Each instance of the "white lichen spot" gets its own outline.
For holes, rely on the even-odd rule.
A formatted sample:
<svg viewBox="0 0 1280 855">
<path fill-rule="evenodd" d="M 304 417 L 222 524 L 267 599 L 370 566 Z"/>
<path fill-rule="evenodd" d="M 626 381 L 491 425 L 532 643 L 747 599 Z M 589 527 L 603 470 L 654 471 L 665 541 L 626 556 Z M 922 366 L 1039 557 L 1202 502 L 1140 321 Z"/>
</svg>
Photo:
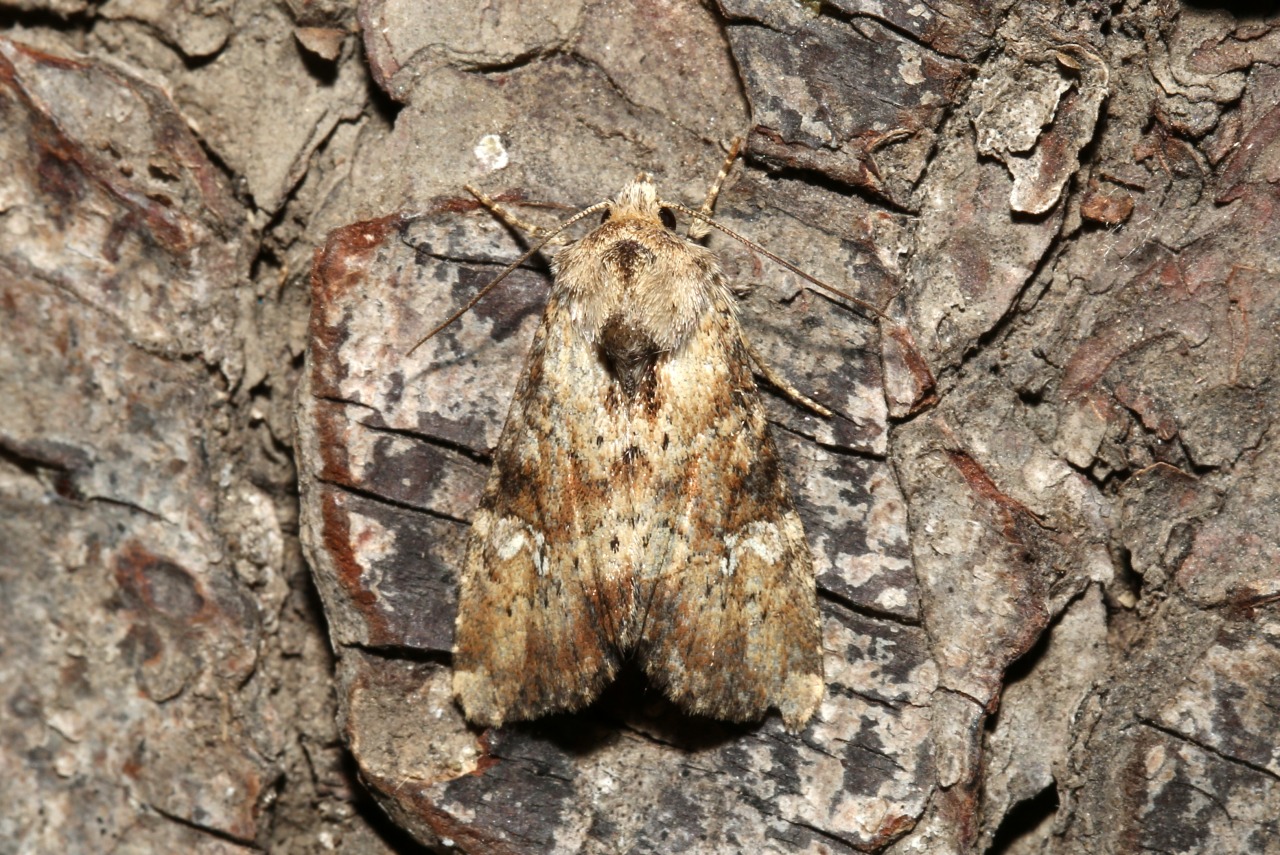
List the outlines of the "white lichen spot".
<svg viewBox="0 0 1280 855">
<path fill-rule="evenodd" d="M 75 754 L 69 751 L 58 752 L 54 760 L 53 767 L 55 772 L 59 777 L 66 778 L 70 778 L 74 776 L 78 770 L 79 765 Z"/>
<path fill-rule="evenodd" d="M 1145 759 L 1145 769 L 1148 779 L 1155 780 L 1160 774 L 1163 767 L 1165 767 L 1167 759 L 1165 748 L 1160 745 L 1156 745 L 1148 750 Z"/>
<path fill-rule="evenodd" d="M 474 150 L 474 155 L 487 173 L 503 169 L 508 165 L 509 161 L 508 153 L 499 135 L 495 134 L 487 134 L 481 138 Z"/>
<path fill-rule="evenodd" d="M 86 722 L 80 713 L 69 710 L 57 710 L 46 716 L 46 724 L 70 742 L 80 742 L 84 737 L 86 729 Z"/>
<path fill-rule="evenodd" d="M 876 603 L 882 608 L 888 611 L 895 611 L 905 608 L 909 603 L 906 592 L 900 588 L 892 587 L 882 590 L 876 598 Z"/>
<path fill-rule="evenodd" d="M 926 81 L 922 68 L 922 57 L 920 53 L 904 45 L 899 45 L 899 52 L 902 58 L 899 67 L 899 74 L 902 80 L 909 85 L 918 85 Z"/>
<path fill-rule="evenodd" d="M 0 210 L 12 211 L 5 220 L 5 228 L 8 234 L 14 237 L 22 237 L 28 234 L 31 230 L 32 225 L 30 217 L 24 212 L 20 210 L 13 210 L 4 198 L 0 196 Z"/>
<path fill-rule="evenodd" d="M 381 567 L 381 561 L 394 555 L 397 549 L 395 530 L 387 527 L 379 520 L 352 512 L 350 516 L 351 543 L 357 547 L 362 557 L 362 568 L 361 581 L 365 590 L 372 594 L 377 601 L 381 610 L 390 613 L 396 611 L 391 597 L 379 589 L 384 577 Z"/>
<path fill-rule="evenodd" d="M 967 519 L 950 519 L 938 521 L 936 528 L 937 536 L 930 545 L 937 554 L 952 556 L 977 554 L 982 549 L 984 529 L 980 522 Z"/>
</svg>

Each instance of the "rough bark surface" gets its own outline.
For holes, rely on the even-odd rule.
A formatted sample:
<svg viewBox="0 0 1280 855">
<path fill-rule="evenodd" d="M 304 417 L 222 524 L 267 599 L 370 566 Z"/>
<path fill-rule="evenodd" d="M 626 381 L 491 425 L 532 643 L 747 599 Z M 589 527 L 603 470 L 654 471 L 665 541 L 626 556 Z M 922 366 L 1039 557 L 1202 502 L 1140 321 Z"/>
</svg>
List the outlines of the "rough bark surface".
<svg viewBox="0 0 1280 855">
<path fill-rule="evenodd" d="M 0 696 L 0 852 L 524 852 L 1280 853 L 1280 439 L 1272 421 L 1280 414 L 1280 13 L 1169 2 L 775 2 L 771 0 L 564 2 L 156 3 L 145 0 L 5 0 L 0 48 Z M 766 385 L 767 405 L 814 555 L 822 601 L 827 694 L 817 716 L 794 736 L 776 718 L 736 727 L 679 715 L 631 674 L 585 712 L 484 731 L 465 724 L 448 687 L 457 576 L 468 523 L 547 289 L 546 265 L 531 261 L 456 324 L 409 357 L 410 346 L 471 296 L 528 245 L 460 190 L 474 182 L 541 223 L 612 194 L 639 170 L 654 172 L 664 195 L 696 206 L 733 136 L 746 136 L 746 154 L 717 208 L 723 223 L 891 316 L 877 322 L 723 236 L 710 240 L 743 293 L 743 327 L 774 370 L 837 413 L 821 420 Z"/>
</svg>

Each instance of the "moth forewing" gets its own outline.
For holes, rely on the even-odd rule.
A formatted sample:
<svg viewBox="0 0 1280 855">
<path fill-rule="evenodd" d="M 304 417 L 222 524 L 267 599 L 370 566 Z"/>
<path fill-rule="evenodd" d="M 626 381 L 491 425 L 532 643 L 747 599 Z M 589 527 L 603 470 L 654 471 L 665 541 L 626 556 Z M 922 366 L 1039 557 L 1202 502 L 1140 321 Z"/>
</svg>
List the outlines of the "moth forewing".
<svg viewBox="0 0 1280 855">
<path fill-rule="evenodd" d="M 655 686 L 687 712 L 736 721 L 755 720 L 776 707 L 791 730 L 804 726 L 821 701 L 823 686 L 819 621 L 811 557 L 768 428 L 731 295 L 714 253 L 666 228 L 652 180 L 644 174 L 626 185 L 608 207 L 607 221 L 554 257 L 551 295 L 498 445 L 491 474 L 472 527 L 462 576 L 456 637 L 454 689 L 469 720 L 489 726 L 582 707 L 596 698 L 624 660 L 633 656 Z"/>
</svg>

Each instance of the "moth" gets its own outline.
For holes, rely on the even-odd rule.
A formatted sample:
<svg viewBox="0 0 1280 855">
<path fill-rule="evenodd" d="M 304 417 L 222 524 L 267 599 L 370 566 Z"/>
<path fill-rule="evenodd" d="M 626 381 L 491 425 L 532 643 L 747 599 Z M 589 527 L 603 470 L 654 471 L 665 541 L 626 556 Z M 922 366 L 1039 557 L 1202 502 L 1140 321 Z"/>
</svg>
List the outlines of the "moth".
<svg viewBox="0 0 1280 855">
<path fill-rule="evenodd" d="M 491 727 L 591 704 L 628 659 L 639 665 L 650 683 L 685 712 L 731 721 L 758 720 L 774 707 L 793 732 L 810 720 L 824 693 L 821 639 L 812 560 L 757 390 L 752 365 L 774 380 L 754 355 L 736 316 L 735 297 L 715 255 L 701 241 L 710 225 L 725 230 L 708 217 L 734 151 L 699 213 L 659 198 L 652 177 L 641 173 L 613 198 L 579 212 L 557 231 L 599 210 L 603 221 L 584 237 L 559 249 L 552 261 L 553 285 L 493 459 L 492 472 L 472 522 L 461 578 L 454 652 L 453 690 L 470 722 Z M 674 209 L 694 218 L 687 236 L 674 231 Z M 549 241 L 545 240 L 509 267 L 508 273 Z"/>
</svg>

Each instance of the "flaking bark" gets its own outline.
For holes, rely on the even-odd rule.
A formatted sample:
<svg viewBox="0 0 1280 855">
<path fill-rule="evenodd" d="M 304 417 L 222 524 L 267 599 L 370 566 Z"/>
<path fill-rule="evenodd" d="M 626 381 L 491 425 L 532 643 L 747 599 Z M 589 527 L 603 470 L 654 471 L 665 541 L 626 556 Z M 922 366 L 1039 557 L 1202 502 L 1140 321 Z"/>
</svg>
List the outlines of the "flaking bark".
<svg viewBox="0 0 1280 855">
<path fill-rule="evenodd" d="M 1154 3 L 556 3 L 162 4 L 12 1 L 0 47 L 0 401 L 0 668 L 3 835 L 12 851 L 412 852 L 424 844 L 471 852 L 1275 852 L 1280 772 L 1274 749 L 1280 506 L 1276 412 L 1280 21 L 1271 13 Z M 679 714 L 632 673 L 585 712 L 490 731 L 466 726 L 449 689 L 458 568 L 516 379 L 546 300 L 546 268 L 528 265 L 442 337 L 442 358 L 409 372 L 401 349 L 446 317 L 523 249 L 460 189 L 474 183 L 507 203 L 590 204 L 648 169 L 668 194 L 696 207 L 728 137 L 747 134 L 745 163 L 717 208 L 727 224 L 895 319 L 867 319 L 727 240 L 710 241 L 738 287 L 744 333 L 781 376 L 837 413 L 822 421 L 765 386 L 764 401 L 819 580 L 827 696 L 806 730 L 719 724 Z M 561 209 L 526 209 L 546 225 Z"/>
</svg>

